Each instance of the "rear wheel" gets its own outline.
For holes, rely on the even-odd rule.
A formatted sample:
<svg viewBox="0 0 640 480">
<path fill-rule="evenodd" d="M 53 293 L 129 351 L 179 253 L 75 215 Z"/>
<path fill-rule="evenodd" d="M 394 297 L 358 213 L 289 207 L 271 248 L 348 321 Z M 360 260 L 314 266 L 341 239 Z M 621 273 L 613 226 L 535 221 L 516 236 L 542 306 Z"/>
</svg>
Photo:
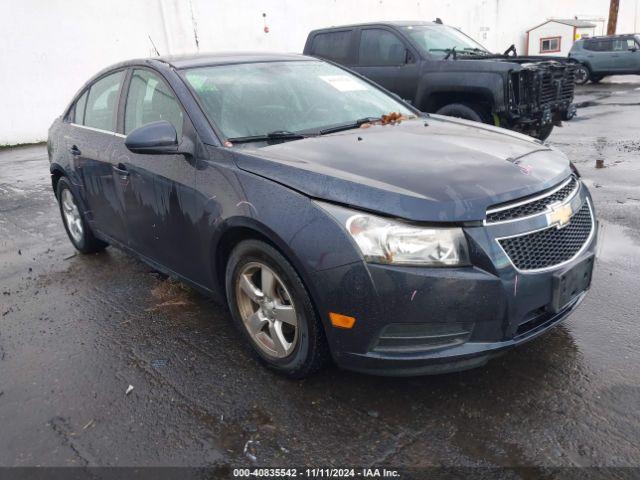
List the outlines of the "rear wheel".
<svg viewBox="0 0 640 480">
<path fill-rule="evenodd" d="M 581 64 L 576 67 L 575 73 L 574 80 L 577 85 L 584 85 L 589 80 L 590 74 L 588 67 L 585 65 Z"/>
<path fill-rule="evenodd" d="M 227 263 L 225 280 L 227 300 L 235 323 L 247 339 L 258 359 L 272 369 L 292 378 L 304 378 L 319 369 L 328 357 L 328 349 L 320 321 L 305 287 L 292 265 L 276 250 L 264 242 L 256 240 L 246 240 L 236 246 Z"/>
<path fill-rule="evenodd" d="M 96 238 L 91 230 L 82 213 L 76 198 L 71 189 L 68 181 L 64 176 L 58 180 L 57 187 L 57 196 L 62 220 L 69 238 L 76 249 L 82 253 L 93 253 L 103 250 L 108 244 Z"/>
<path fill-rule="evenodd" d="M 439 114 L 479 122 L 486 123 L 486 119 L 484 117 L 484 113 L 481 108 L 475 105 L 469 105 L 458 103 L 452 103 L 442 107 L 435 113 Z"/>
</svg>

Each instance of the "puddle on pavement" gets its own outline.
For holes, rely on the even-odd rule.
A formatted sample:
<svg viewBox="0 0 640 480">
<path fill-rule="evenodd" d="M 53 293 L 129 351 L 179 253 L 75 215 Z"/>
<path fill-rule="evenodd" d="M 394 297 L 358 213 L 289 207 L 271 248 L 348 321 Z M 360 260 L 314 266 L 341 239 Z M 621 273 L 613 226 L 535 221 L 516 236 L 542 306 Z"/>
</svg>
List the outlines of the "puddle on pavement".
<svg viewBox="0 0 640 480">
<path fill-rule="evenodd" d="M 640 257 L 640 244 L 626 233 L 626 228 L 616 224 L 600 219 L 599 243 L 597 255 L 600 260 L 611 262 L 623 262 L 627 265 L 631 259 Z"/>
</svg>

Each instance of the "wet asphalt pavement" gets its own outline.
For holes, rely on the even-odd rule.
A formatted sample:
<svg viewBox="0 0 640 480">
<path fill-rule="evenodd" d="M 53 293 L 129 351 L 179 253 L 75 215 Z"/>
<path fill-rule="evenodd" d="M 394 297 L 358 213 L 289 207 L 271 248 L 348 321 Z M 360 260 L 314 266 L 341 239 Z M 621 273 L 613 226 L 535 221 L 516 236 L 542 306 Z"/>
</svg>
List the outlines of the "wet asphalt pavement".
<svg viewBox="0 0 640 480">
<path fill-rule="evenodd" d="M 554 132 L 549 141 L 572 157 L 591 189 L 601 224 L 599 258 L 590 294 L 574 316 L 548 334 L 489 363 L 486 367 L 461 373 L 419 378 L 380 378 L 341 371 L 333 366 L 305 381 L 288 381 L 260 367 L 247 353 L 239 335 L 232 327 L 227 310 L 115 249 L 91 256 L 76 255 L 64 231 L 50 185 L 45 146 L 0 150 L 0 466 L 65 465 L 183 465 L 198 466 L 275 465 L 511 466 L 517 475 L 522 466 L 640 466 L 640 77 L 619 77 L 615 82 L 578 88 L 579 117 Z M 521 478 L 536 478 L 535 471 L 521 470 Z M 595 169 L 595 159 L 604 159 L 605 168 Z"/>
</svg>

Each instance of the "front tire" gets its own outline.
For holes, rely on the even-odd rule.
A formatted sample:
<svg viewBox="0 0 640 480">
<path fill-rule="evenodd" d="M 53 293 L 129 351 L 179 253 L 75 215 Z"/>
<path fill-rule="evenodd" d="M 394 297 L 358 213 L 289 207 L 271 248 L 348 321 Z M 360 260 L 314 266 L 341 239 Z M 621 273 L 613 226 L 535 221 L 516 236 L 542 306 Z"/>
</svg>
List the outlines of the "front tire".
<svg viewBox="0 0 640 480">
<path fill-rule="evenodd" d="M 328 358 L 328 348 L 322 326 L 309 295 L 299 276 L 291 264 L 276 249 L 264 242 L 256 240 L 244 240 L 234 248 L 227 263 L 225 281 L 227 301 L 235 324 L 246 338 L 253 352 L 262 363 L 282 374 L 292 378 L 304 378 L 321 368 Z"/>
<path fill-rule="evenodd" d="M 542 141 L 544 141 L 549 137 L 553 130 L 554 126 L 552 123 L 546 125 L 541 127 L 537 130 L 533 136 L 538 139 Z"/>
<path fill-rule="evenodd" d="M 58 180 L 56 194 L 58 200 L 60 212 L 66 232 L 71 242 L 78 251 L 85 254 L 99 252 L 108 246 L 108 244 L 96 238 L 90 228 L 82 212 L 80 207 L 67 179 L 63 177 Z"/>
<path fill-rule="evenodd" d="M 459 103 L 452 103 L 442 107 L 435 113 L 442 115 L 465 119 L 482 123 L 486 123 L 482 113 L 479 108 Z"/>
</svg>

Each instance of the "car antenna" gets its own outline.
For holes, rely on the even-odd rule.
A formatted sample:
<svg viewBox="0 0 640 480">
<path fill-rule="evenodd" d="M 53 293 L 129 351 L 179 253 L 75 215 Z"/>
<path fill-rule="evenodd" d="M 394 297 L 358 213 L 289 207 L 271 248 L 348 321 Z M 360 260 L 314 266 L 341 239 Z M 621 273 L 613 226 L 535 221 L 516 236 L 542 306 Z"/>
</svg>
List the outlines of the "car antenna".
<svg viewBox="0 0 640 480">
<path fill-rule="evenodd" d="M 502 54 L 505 56 L 509 56 L 510 53 L 513 53 L 514 58 L 515 57 L 519 56 L 517 55 L 517 51 L 514 43 Z"/>
<path fill-rule="evenodd" d="M 443 20 L 442 22 L 441 18 L 437 17 L 435 20 L 435 23 L 438 24 L 442 25 L 443 24 Z"/>
<path fill-rule="evenodd" d="M 160 54 L 153 41 L 149 33 L 148 36 L 148 37 L 155 52 L 157 56 L 160 56 Z"/>
<path fill-rule="evenodd" d="M 455 46 L 450 49 L 448 49 L 446 56 L 445 55 L 444 60 L 446 60 L 451 56 L 453 56 L 453 60 L 455 60 L 457 59 L 457 55 L 456 48 Z"/>
</svg>

